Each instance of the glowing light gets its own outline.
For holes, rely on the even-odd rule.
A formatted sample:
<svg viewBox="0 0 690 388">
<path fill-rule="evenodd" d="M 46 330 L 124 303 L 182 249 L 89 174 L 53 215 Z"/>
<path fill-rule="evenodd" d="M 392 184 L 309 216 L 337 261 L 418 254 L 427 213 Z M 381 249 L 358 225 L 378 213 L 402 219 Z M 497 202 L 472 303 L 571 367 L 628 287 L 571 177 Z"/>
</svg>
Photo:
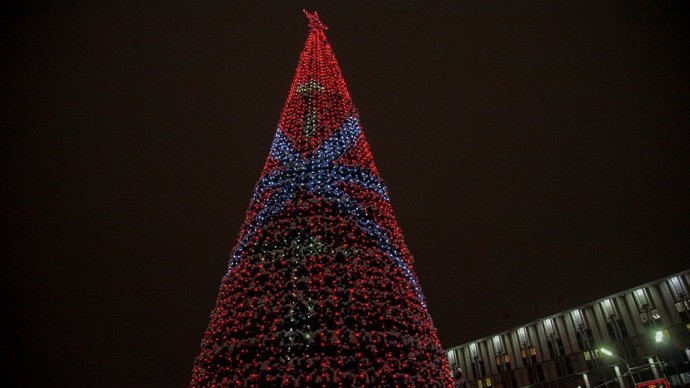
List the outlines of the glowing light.
<svg viewBox="0 0 690 388">
<path fill-rule="evenodd" d="M 449 367 L 433 326 L 422 291 L 413 269 L 413 260 L 393 213 L 387 189 L 377 170 L 357 114 L 324 31 L 326 27 L 315 14 L 307 13 L 310 29 L 268 158 L 256 186 L 225 275 L 193 371 L 191 386 L 359 386 L 376 384 L 386 386 L 452 386 Z"/>
</svg>

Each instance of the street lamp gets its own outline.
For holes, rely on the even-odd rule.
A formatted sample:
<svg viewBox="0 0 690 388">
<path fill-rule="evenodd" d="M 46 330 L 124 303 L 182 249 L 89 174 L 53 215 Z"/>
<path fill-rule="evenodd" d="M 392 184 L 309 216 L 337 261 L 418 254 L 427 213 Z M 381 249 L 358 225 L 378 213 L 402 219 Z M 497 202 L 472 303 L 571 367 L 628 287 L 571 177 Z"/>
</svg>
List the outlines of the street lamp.
<svg viewBox="0 0 690 388">
<path fill-rule="evenodd" d="M 609 350 L 604 348 L 600 348 L 600 351 L 605 355 L 617 358 L 625 364 L 627 370 L 627 374 L 629 375 L 631 380 L 633 384 L 633 386 L 636 386 L 636 382 L 632 373 L 631 369 L 627 360 L 617 355 L 616 355 Z"/>
<path fill-rule="evenodd" d="M 663 364 L 660 360 L 658 354 L 659 349 L 659 345 L 662 344 L 664 337 L 663 331 L 658 330 L 655 334 L 655 342 L 653 372 L 655 377 L 659 379 L 659 375 L 657 370 L 657 366 L 658 366 L 664 379 L 666 378 Z"/>
</svg>

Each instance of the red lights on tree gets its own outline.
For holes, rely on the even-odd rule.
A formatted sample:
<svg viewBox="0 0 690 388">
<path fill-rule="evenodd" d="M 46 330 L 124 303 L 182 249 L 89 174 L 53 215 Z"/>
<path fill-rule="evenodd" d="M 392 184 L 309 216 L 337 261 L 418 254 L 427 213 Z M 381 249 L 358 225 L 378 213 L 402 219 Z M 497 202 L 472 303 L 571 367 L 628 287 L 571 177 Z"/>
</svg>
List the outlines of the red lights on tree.
<svg viewBox="0 0 690 388">
<path fill-rule="evenodd" d="M 413 269 L 413 259 L 406 246 L 391 207 L 387 190 L 378 172 L 351 99 L 318 14 L 306 12 L 310 29 L 267 161 L 257 184 L 235 247 L 193 369 L 192 386 L 452 386 L 450 371 Z"/>
</svg>

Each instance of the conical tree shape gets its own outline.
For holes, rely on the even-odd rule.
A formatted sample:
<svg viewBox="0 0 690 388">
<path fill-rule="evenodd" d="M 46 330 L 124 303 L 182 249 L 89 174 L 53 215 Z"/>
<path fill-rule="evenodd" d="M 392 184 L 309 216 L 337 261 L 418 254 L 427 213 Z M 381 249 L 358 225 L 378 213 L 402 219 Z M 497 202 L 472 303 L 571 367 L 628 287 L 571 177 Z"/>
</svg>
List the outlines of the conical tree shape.
<svg viewBox="0 0 690 388">
<path fill-rule="evenodd" d="M 310 29 L 268 159 L 256 187 L 214 309 L 193 369 L 192 386 L 452 386 L 450 371 L 412 266 L 413 261 L 394 216 L 387 190 L 376 168 L 356 112 L 337 63 L 316 13 L 307 13 Z"/>
</svg>

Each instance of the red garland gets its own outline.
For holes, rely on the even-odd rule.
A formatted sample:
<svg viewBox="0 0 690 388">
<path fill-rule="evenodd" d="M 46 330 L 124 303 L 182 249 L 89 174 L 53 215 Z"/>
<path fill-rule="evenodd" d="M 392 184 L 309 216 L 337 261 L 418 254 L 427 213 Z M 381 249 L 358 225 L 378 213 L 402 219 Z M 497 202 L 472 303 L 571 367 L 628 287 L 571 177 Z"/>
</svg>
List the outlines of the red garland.
<svg viewBox="0 0 690 388">
<path fill-rule="evenodd" d="M 230 386 L 399 386 L 452 386 L 450 370 L 413 271 L 413 259 L 405 244 L 361 126 L 335 57 L 324 33 L 327 28 L 314 13 L 306 12 L 310 29 L 280 121 L 277 134 L 240 232 L 227 275 L 223 278 L 218 297 L 193 370 L 191 387 Z"/>
</svg>

